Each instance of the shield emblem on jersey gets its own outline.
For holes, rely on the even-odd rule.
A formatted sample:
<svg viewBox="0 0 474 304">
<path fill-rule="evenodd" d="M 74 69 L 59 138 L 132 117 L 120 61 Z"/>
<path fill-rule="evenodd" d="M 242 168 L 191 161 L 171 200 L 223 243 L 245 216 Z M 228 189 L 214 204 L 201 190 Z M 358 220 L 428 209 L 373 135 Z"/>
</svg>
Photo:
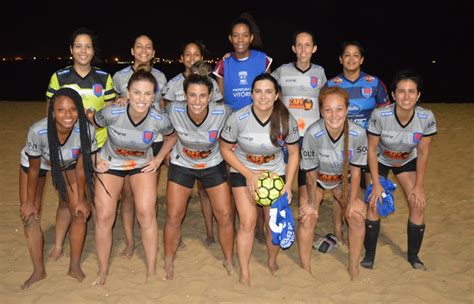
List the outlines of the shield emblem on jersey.
<svg viewBox="0 0 474 304">
<path fill-rule="evenodd" d="M 94 84 L 92 87 L 93 94 L 97 97 L 101 97 L 103 92 L 103 86 L 100 84 Z"/>
<path fill-rule="evenodd" d="M 354 150 L 350 149 L 349 148 L 348 153 L 349 160 L 351 160 L 353 155 L 353 151 Z M 344 150 L 342 150 L 341 153 L 342 158 L 344 159 Z"/>
<path fill-rule="evenodd" d="M 148 144 L 152 141 L 154 136 L 154 132 L 150 131 L 143 131 L 143 142 L 147 144 Z"/>
<path fill-rule="evenodd" d="M 364 87 L 360 90 L 362 91 L 362 95 L 366 98 L 370 97 L 372 94 L 372 88 L 370 87 Z"/>
<path fill-rule="evenodd" d="M 318 78 L 314 76 L 313 75 L 310 79 L 310 84 L 312 88 L 317 88 L 318 84 Z"/>
<path fill-rule="evenodd" d="M 218 135 L 218 130 L 212 130 L 208 131 L 208 138 L 211 143 L 212 143 L 216 142 Z"/>
<path fill-rule="evenodd" d="M 79 158 L 80 154 L 80 149 L 78 148 L 74 148 L 72 149 L 71 150 L 71 156 L 74 160 L 75 159 Z"/>
<path fill-rule="evenodd" d="M 413 143 L 419 143 L 421 140 L 423 136 L 423 133 L 415 132 L 413 134 Z"/>
</svg>

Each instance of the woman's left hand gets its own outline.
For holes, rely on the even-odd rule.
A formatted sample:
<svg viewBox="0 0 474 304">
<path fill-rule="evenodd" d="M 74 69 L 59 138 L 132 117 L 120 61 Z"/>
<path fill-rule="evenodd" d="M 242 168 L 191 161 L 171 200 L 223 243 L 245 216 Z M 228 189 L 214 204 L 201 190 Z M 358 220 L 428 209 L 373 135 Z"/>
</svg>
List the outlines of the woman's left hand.
<svg viewBox="0 0 474 304">
<path fill-rule="evenodd" d="M 288 203 L 291 204 L 292 196 L 292 192 L 291 185 L 287 184 L 286 183 L 281 192 L 281 196 L 283 196 L 286 192 L 288 195 Z"/>
<path fill-rule="evenodd" d="M 419 208 L 422 210 L 424 210 L 426 206 L 426 199 L 424 189 L 424 187 L 420 186 L 416 186 L 409 192 L 408 196 L 408 200 L 411 201 L 415 208 Z"/>
<path fill-rule="evenodd" d="M 80 218 L 80 213 L 82 213 L 82 216 L 85 223 L 90 215 L 91 210 L 90 206 L 87 202 L 83 201 L 79 201 L 74 207 L 74 217 L 78 218 L 79 216 Z"/>
<path fill-rule="evenodd" d="M 142 168 L 141 172 L 145 173 L 149 173 L 156 172 L 159 168 L 162 162 L 158 160 L 155 158 L 153 158 Z"/>
</svg>

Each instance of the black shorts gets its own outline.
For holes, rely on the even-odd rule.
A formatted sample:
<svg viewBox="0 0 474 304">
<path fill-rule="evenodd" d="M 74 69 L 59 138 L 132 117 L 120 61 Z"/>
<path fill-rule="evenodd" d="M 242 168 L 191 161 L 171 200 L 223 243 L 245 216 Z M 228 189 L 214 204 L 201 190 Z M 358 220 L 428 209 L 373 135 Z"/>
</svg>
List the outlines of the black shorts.
<svg viewBox="0 0 474 304">
<path fill-rule="evenodd" d="M 236 172 L 231 172 L 230 175 L 230 182 L 232 187 L 245 187 L 247 186 L 246 182 L 246 178 L 241 174 Z M 282 181 L 286 181 L 285 179 L 285 175 L 281 175 L 283 176 L 279 176 L 284 180 Z"/>
<path fill-rule="evenodd" d="M 215 166 L 203 169 L 194 169 L 188 168 L 170 163 L 168 170 L 168 180 L 176 183 L 187 188 L 192 189 L 195 183 L 196 179 L 200 180 L 202 184 L 204 189 L 212 188 L 221 184 L 228 181 L 228 175 L 226 165 L 224 161 Z"/>
<path fill-rule="evenodd" d="M 384 177 L 387 178 L 390 170 L 395 174 L 393 175 L 397 175 L 404 172 L 411 172 L 415 171 L 416 173 L 416 166 L 417 158 L 415 158 L 404 165 L 400 167 L 393 167 L 387 166 L 378 162 L 378 167 L 379 175 Z M 370 172 L 368 168 L 366 172 Z"/>
<path fill-rule="evenodd" d="M 163 141 L 158 141 L 160 142 L 153 142 L 152 144 L 153 156 L 156 156 L 159 152 L 161 149 L 163 145 Z"/>
<path fill-rule="evenodd" d="M 110 169 L 107 171 L 103 173 L 108 174 L 110 174 L 116 176 L 118 176 L 124 178 L 124 177 L 133 175 L 137 174 L 142 173 L 141 170 L 143 168 L 134 168 L 136 169 L 126 170 L 120 170 Z"/>
<path fill-rule="evenodd" d="M 39 173 L 39 177 L 45 177 L 47 174 L 48 170 L 42 169 L 40 169 Z M 28 173 L 29 167 L 27 167 L 20 165 L 21 168 L 23 172 Z"/>
</svg>

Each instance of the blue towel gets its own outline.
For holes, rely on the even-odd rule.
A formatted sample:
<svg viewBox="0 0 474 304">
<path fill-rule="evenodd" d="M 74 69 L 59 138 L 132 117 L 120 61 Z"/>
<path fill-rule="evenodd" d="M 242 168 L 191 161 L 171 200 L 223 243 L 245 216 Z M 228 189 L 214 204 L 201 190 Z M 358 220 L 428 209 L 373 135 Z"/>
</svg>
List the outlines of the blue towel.
<svg viewBox="0 0 474 304">
<path fill-rule="evenodd" d="M 382 194 L 382 203 L 379 199 L 377 202 L 377 209 L 380 216 L 385 217 L 392 213 L 396 211 L 393 194 L 392 192 L 396 189 L 397 185 L 390 180 L 390 179 L 379 176 L 380 183 L 384 190 Z M 369 201 L 369 196 L 372 191 L 372 184 L 369 184 L 366 193 L 365 198 L 365 202 L 368 203 Z"/>
<path fill-rule="evenodd" d="M 279 245 L 282 249 L 286 249 L 290 248 L 293 243 L 295 239 L 295 225 L 294 220 L 291 209 L 288 202 L 288 195 L 286 192 L 284 195 L 279 197 L 271 206 L 269 214 L 269 224 L 272 234 L 272 244 Z"/>
</svg>

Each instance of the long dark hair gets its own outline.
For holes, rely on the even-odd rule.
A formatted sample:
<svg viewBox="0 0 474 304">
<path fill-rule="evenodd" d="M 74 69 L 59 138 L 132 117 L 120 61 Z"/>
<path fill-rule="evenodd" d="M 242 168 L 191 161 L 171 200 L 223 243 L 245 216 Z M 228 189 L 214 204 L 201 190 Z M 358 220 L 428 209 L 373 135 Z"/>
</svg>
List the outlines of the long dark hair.
<svg viewBox="0 0 474 304">
<path fill-rule="evenodd" d="M 251 42 L 250 47 L 254 48 L 254 49 L 262 51 L 264 47 L 263 45 L 263 41 L 261 37 L 260 29 L 257 25 L 255 18 L 248 12 L 243 12 L 242 14 L 231 23 L 230 32 L 231 35 L 235 26 L 239 24 L 243 24 L 247 26 L 249 29 L 250 34 L 254 35 L 253 39 L 252 44 Z"/>
<path fill-rule="evenodd" d="M 343 129 L 344 142 L 343 151 L 343 157 L 342 180 L 342 189 L 341 193 L 342 199 L 341 204 L 344 211 L 348 204 L 349 198 L 349 165 L 350 161 L 349 148 L 349 123 L 347 117 L 345 118 Z M 322 110 L 322 106 L 325 99 L 330 95 L 340 95 L 344 100 L 347 109 L 349 106 L 349 95 L 346 90 L 337 86 L 332 87 L 324 87 L 321 89 L 318 102 L 319 102 L 319 109 Z"/>
<path fill-rule="evenodd" d="M 91 135 L 87 118 L 84 109 L 81 96 L 73 88 L 60 88 L 55 94 L 49 104 L 48 110 L 47 133 L 50 155 L 51 171 L 53 184 L 55 188 L 59 193 L 61 200 L 68 202 L 67 186 L 62 172 L 64 169 L 64 163 L 60 149 L 61 144 L 59 140 L 57 128 L 53 114 L 54 112 L 54 106 L 59 96 L 66 96 L 72 99 L 78 112 L 78 117 L 80 133 L 81 147 L 81 152 L 83 160 L 83 165 L 86 182 L 86 191 L 87 199 L 91 202 L 93 202 L 94 195 L 93 174 L 93 168 L 91 154 Z"/>
<path fill-rule="evenodd" d="M 100 53 L 101 51 L 98 44 L 98 36 L 91 30 L 87 28 L 82 27 L 77 29 L 70 35 L 69 40 L 69 44 L 70 48 L 73 48 L 74 46 L 75 39 L 80 35 L 88 35 L 90 38 L 92 42 L 92 46 L 94 51 L 94 55 L 91 62 L 91 66 L 95 66 L 96 64 L 100 64 L 104 62 L 100 59 Z"/>
<path fill-rule="evenodd" d="M 272 113 L 270 117 L 271 126 L 270 127 L 270 138 L 273 145 L 277 147 L 280 146 L 279 139 L 284 139 L 288 136 L 289 130 L 289 111 L 280 99 L 280 96 L 275 101 L 273 107 Z M 256 82 L 263 80 L 268 80 L 272 82 L 275 90 L 278 94 L 280 92 L 278 83 L 276 79 L 269 74 L 264 73 L 257 76 L 254 80 L 251 89 L 253 93 L 254 87 Z"/>
</svg>

